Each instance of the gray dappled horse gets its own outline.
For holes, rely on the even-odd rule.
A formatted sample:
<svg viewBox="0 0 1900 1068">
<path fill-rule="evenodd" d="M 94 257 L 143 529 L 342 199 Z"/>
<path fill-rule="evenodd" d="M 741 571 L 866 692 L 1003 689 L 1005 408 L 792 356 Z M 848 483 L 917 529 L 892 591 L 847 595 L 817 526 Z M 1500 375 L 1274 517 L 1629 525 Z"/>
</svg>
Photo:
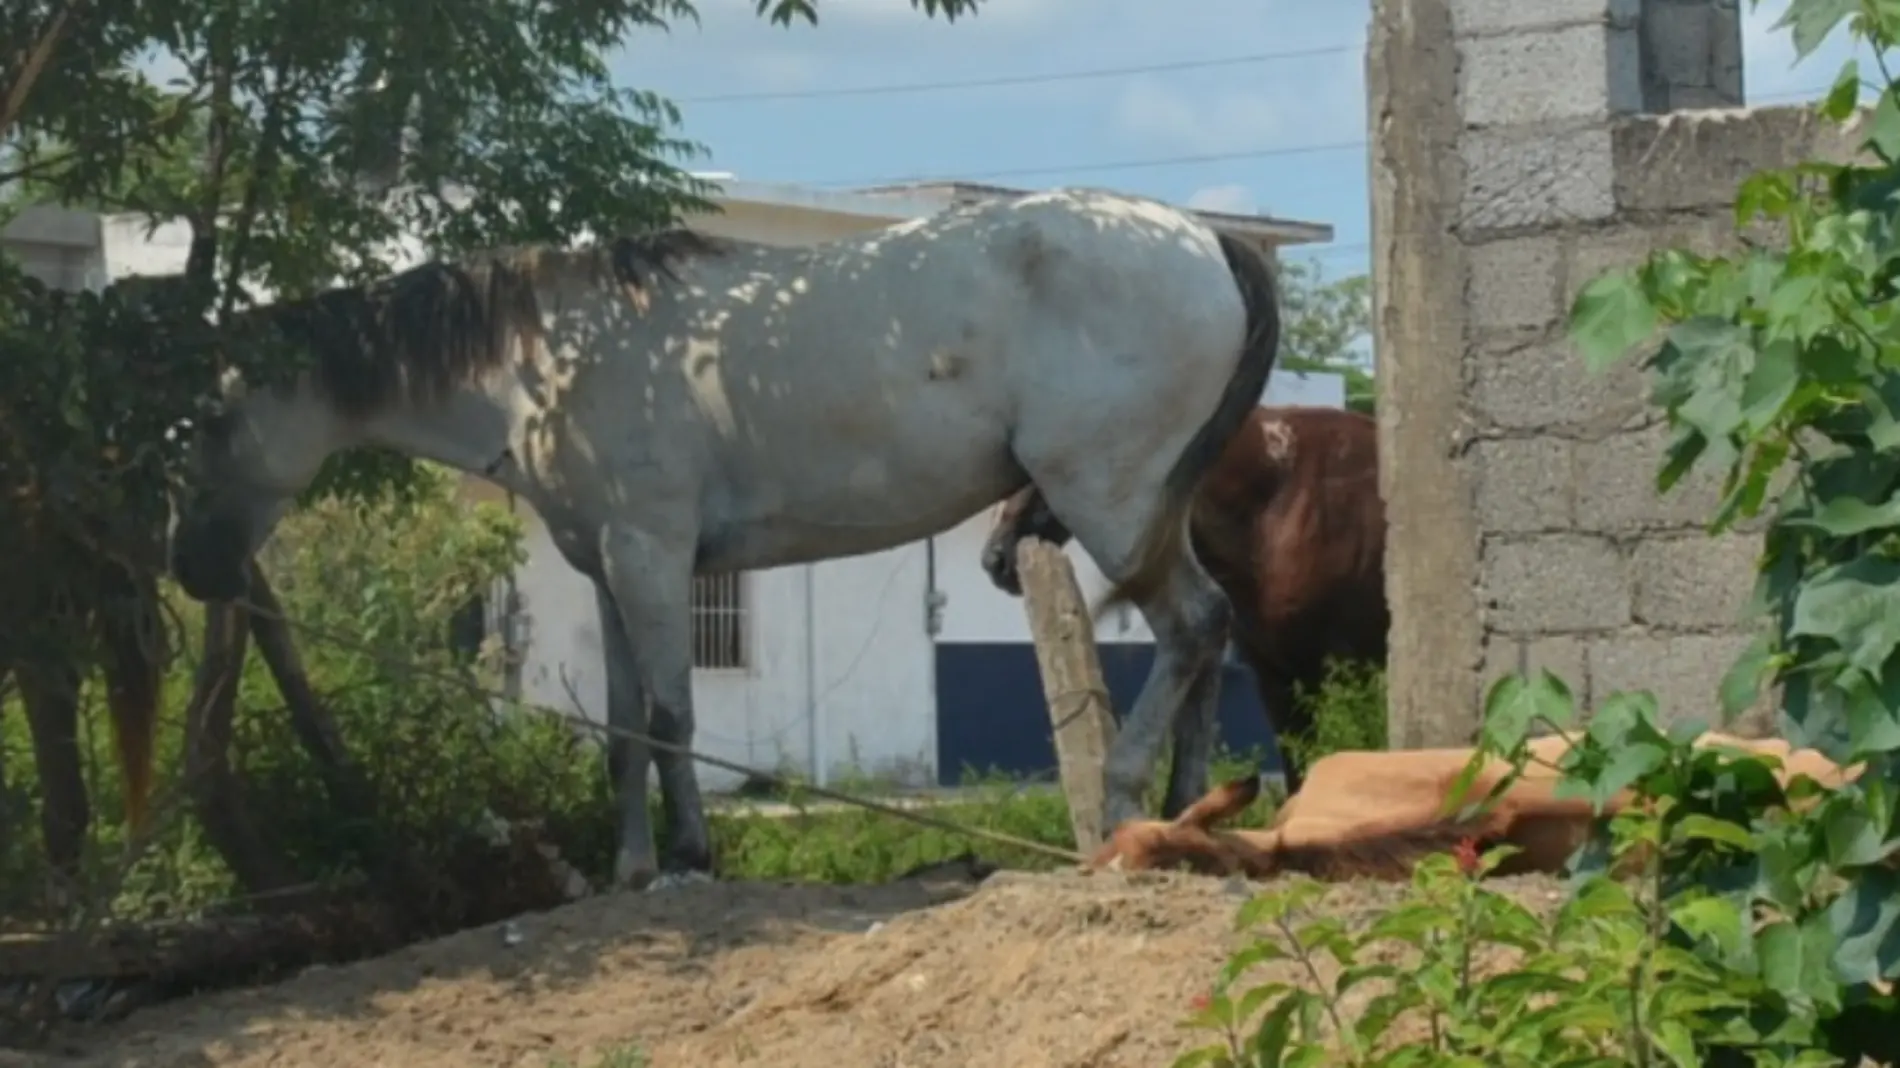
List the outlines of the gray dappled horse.
<svg viewBox="0 0 1900 1068">
<path fill-rule="evenodd" d="M 194 487 L 176 503 L 171 565 L 184 590 L 199 600 L 234 600 L 245 593 L 245 563 L 331 453 L 373 443 L 484 476 L 531 503 L 569 563 L 595 582 L 605 648 L 610 726 L 684 746 L 692 742 L 690 596 L 694 574 L 761 569 L 878 551 L 940 532 L 1031 483 L 1115 585 L 1108 600 L 1136 603 L 1157 637 L 1155 666 L 1106 759 L 1106 819 L 1136 817 L 1167 729 L 1177 734 L 1171 801 L 1204 793 L 1228 606 L 1187 547 L 1186 516 L 1198 480 L 1261 397 L 1278 345 L 1277 295 L 1266 258 L 1183 211 L 1152 201 L 1087 190 L 1059 190 L 967 206 L 821 246 L 782 248 L 666 230 L 578 251 L 520 250 L 416 267 L 369 287 L 342 289 L 256 311 L 315 354 L 314 370 L 291 388 L 250 390 L 227 374 L 218 411 L 197 428 Z M 658 770 L 672 872 L 709 872 L 712 848 L 691 758 L 618 735 L 608 745 L 620 821 L 615 880 L 643 886 L 660 872 L 647 807 L 648 761 Z"/>
</svg>

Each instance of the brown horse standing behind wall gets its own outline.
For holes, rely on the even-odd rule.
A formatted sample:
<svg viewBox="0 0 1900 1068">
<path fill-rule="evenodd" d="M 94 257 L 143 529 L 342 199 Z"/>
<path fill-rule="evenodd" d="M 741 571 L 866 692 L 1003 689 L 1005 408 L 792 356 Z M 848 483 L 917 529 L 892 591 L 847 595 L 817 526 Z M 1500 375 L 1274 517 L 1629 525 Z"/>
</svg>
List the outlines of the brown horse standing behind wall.
<svg viewBox="0 0 1900 1068">
<path fill-rule="evenodd" d="M 1196 556 L 1235 606 L 1234 640 L 1256 677 L 1262 704 L 1279 739 L 1305 734 L 1312 727 L 1311 709 L 1294 694 L 1318 688 L 1329 659 L 1383 666 L 1390 618 L 1384 595 L 1383 556 L 1386 523 L 1378 488 L 1376 423 L 1365 415 L 1324 407 L 1259 407 L 1250 416 L 1198 488 L 1191 529 Z M 1014 544 L 1029 535 L 1062 544 L 1069 536 L 1030 489 L 1008 499 L 984 550 L 983 565 L 1000 589 L 1019 595 L 1021 585 L 1014 569 Z M 1177 814 L 1201 795 L 1170 775 L 1168 814 Z M 1289 793 L 1299 788 L 1303 771 L 1281 745 Z"/>
</svg>

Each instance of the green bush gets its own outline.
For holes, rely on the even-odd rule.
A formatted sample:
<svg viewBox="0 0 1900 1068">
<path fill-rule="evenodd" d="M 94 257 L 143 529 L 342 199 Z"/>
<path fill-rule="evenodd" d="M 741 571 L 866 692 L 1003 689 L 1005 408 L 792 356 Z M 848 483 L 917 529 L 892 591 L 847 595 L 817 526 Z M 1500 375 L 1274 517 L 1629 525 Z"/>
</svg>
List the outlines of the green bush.
<svg viewBox="0 0 1900 1068">
<path fill-rule="evenodd" d="M 1291 735 L 1281 740 L 1288 753 L 1304 767 L 1329 754 L 1345 751 L 1380 751 L 1388 748 L 1388 707 L 1383 666 L 1330 658 L 1320 685 L 1310 690 L 1303 686 L 1296 688 L 1295 699 L 1306 702 L 1312 716 L 1310 732 Z"/>
<path fill-rule="evenodd" d="M 296 738 L 274 681 L 253 647 L 240 684 L 231 758 L 246 787 L 244 811 L 304 877 L 319 880 L 362 873 L 373 850 L 394 844 L 428 866 L 440 864 L 484 830 L 486 812 L 507 819 L 543 819 L 553 843 L 578 866 L 604 867 L 612 821 L 597 748 L 556 718 L 496 707 L 480 693 L 500 688 L 497 651 L 458 648 L 450 633 L 459 614 L 521 559 L 519 522 L 497 507 L 460 500 L 454 476 L 431 468 L 411 496 L 372 505 L 322 500 L 288 518 L 267 549 L 263 561 L 290 619 L 309 678 L 379 802 L 378 819 L 368 827 L 340 819 L 309 755 Z M 196 822 L 175 799 L 156 839 L 119 888 L 119 910 L 133 916 L 192 913 L 236 894 L 236 886 Z M 8 708 L 1 733 L 14 792 L 13 825 L 29 831 L 4 843 L 4 907 L 25 910 L 38 894 L 41 859 L 33 797 L 38 794 L 22 716 Z M 88 687 L 84 739 L 95 810 L 96 856 L 117 857 L 122 845 L 120 786 L 106 756 L 107 735 L 94 684 Z M 178 716 L 192 689 L 189 654 L 168 674 L 158 752 L 161 788 L 177 783 L 183 738 Z M 202 612 L 181 597 L 171 598 L 185 649 L 192 650 Z"/>
<path fill-rule="evenodd" d="M 1661 730 L 1652 698 L 1641 694 L 1609 696 L 1563 764 L 1564 790 L 1603 801 L 1628 786 L 1655 806 L 1629 806 L 1609 821 L 1609 848 L 1586 855 L 1571 897 L 1547 918 L 1478 882 L 1509 852 L 1500 848 L 1480 858 L 1475 842 L 1420 864 L 1404 904 L 1358 932 L 1318 913 L 1326 888 L 1302 878 L 1244 904 L 1238 925 L 1266 931 L 1232 956 L 1188 1026 L 1219 1037 L 1177 1060 L 1176 1067 L 1264 1068 L 1269 1065 L 1387 1066 L 1694 1065 L 1821 1066 L 1845 1063 L 1826 1047 L 1854 1043 L 1825 1025 L 1842 1007 L 1842 987 L 1819 955 L 1823 928 L 1770 910 L 1752 892 L 1736 897 L 1732 864 L 1765 862 L 1759 851 L 1770 829 L 1788 825 L 1790 802 L 1820 789 L 1805 779 L 1785 791 L 1752 753 L 1690 745 L 1700 726 Z M 1486 708 L 1486 738 L 1470 771 L 1494 753 L 1523 768 L 1534 729 L 1576 729 L 1581 718 L 1562 683 L 1546 673 L 1535 679 L 1508 676 L 1494 687 Z M 1299 965 L 1308 982 L 1248 982 L 1254 967 L 1288 959 Z M 1797 896 L 1822 890 L 1817 871 L 1780 873 Z"/>
</svg>

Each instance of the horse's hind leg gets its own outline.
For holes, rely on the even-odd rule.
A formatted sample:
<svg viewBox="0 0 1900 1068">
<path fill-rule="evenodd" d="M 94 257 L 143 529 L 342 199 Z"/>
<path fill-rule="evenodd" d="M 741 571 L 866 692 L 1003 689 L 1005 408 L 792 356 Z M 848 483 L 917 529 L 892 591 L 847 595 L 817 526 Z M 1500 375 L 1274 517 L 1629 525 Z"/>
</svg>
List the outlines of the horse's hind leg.
<svg viewBox="0 0 1900 1068">
<path fill-rule="evenodd" d="M 1208 792 L 1214 737 L 1217 728 L 1220 673 L 1218 652 L 1214 659 L 1214 668 L 1198 677 L 1183 699 L 1173 723 L 1173 752 L 1161 816 L 1166 819 L 1174 819 Z"/>
<path fill-rule="evenodd" d="M 1138 817 L 1165 739 L 1172 732 L 1176 741 L 1167 800 L 1170 808 L 1184 807 L 1205 792 L 1219 690 L 1219 656 L 1227 640 L 1233 611 L 1224 595 L 1192 555 L 1185 536 L 1158 589 L 1137 604 L 1155 637 L 1155 659 L 1147 680 L 1122 722 L 1107 757 L 1104 778 L 1106 827 Z M 1044 490 L 1051 508 L 1111 581 L 1120 582 L 1132 565 L 1141 525 L 1130 520 L 1131 509 L 1117 503 L 1128 498 L 1103 486 L 1084 486 L 1071 482 Z"/>
<path fill-rule="evenodd" d="M 647 697 L 635 659 L 635 653 L 611 591 L 603 580 L 595 582 L 606 679 L 608 737 L 606 741 L 607 772 L 615 797 L 618 842 L 615 854 L 614 879 L 618 885 L 641 889 L 657 872 L 648 795 L 651 749 L 646 739 L 649 727 Z"/>
<path fill-rule="evenodd" d="M 1206 793 L 1218 710 L 1218 652 L 1215 669 L 1188 691 L 1173 722 L 1174 757 L 1171 763 L 1163 810 L 1164 817 L 1172 818 Z M 1010 594 L 1020 596 L 1022 591 L 1016 564 L 1016 545 L 1025 538 L 1038 538 L 1060 547 L 1072 537 L 1071 532 L 1055 514 L 1044 495 L 1033 484 L 1009 498 L 984 546 L 981 564 L 996 586 Z"/>
</svg>

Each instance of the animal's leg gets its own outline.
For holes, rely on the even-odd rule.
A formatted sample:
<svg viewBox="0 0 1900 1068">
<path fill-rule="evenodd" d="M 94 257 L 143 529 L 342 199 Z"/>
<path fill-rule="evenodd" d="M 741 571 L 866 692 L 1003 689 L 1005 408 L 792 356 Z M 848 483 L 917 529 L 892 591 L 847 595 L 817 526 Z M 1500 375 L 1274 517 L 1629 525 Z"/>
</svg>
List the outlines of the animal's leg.
<svg viewBox="0 0 1900 1068">
<path fill-rule="evenodd" d="M 1153 667 L 1108 755 L 1105 788 L 1111 810 L 1119 803 L 1130 816 L 1139 813 L 1140 796 L 1150 780 L 1163 730 L 1171 728 L 1176 741 L 1165 804 L 1170 814 L 1179 812 L 1206 792 L 1219 690 L 1219 655 L 1226 642 L 1231 621 L 1231 606 L 1191 555 L 1184 552 L 1174 561 L 1162 586 L 1137 604 L 1155 636 L 1156 655 Z"/>
<path fill-rule="evenodd" d="M 1285 796 L 1290 797 L 1298 792 L 1303 781 L 1303 762 L 1294 751 L 1290 738 L 1296 738 L 1303 742 L 1311 735 L 1311 720 L 1303 703 L 1296 699 L 1296 688 L 1282 669 L 1256 662 L 1253 667 L 1263 713 L 1274 733 L 1275 746 L 1280 756 L 1284 780 Z"/>
<path fill-rule="evenodd" d="M 981 554 L 981 565 L 998 589 L 1018 597 L 1022 592 L 1016 561 L 1016 547 L 1023 538 L 1035 537 L 1060 547 L 1070 539 L 1070 532 L 1054 514 L 1043 496 L 1032 483 L 1007 499 Z"/>
<path fill-rule="evenodd" d="M 1198 797 L 1192 785 L 1206 783 L 1219 681 L 1219 655 L 1227 640 L 1232 612 L 1228 601 L 1190 553 L 1185 539 L 1156 591 L 1136 603 L 1155 636 L 1155 659 L 1149 675 L 1111 745 L 1104 771 L 1105 827 L 1141 816 L 1144 796 L 1165 738 L 1181 720 L 1188 743 L 1177 750 L 1170 776 L 1170 794 L 1180 791 L 1189 803 Z M 1131 524 L 1111 524 L 1096 518 L 1116 514 L 1111 508 L 1079 513 L 1072 508 L 1065 522 L 1111 581 L 1119 581 L 1133 560 Z"/>
<path fill-rule="evenodd" d="M 652 755 L 646 737 L 649 725 L 647 697 L 635 658 L 636 654 L 610 587 L 603 581 L 595 582 L 606 674 L 609 736 L 606 745 L 608 775 L 616 796 L 619 843 L 615 857 L 614 878 L 618 885 L 641 889 L 656 876 L 658 869 L 649 809 L 648 778 Z"/>
<path fill-rule="evenodd" d="M 0 847 L 4 847 L 15 832 L 14 819 L 16 814 L 11 804 L 11 793 L 5 758 L 4 746 L 0 746 Z M 11 658 L 5 651 L 0 651 L 0 717 L 4 715 L 9 683 L 12 677 Z M 0 718 L 0 729 L 4 727 L 4 719 Z"/>
<path fill-rule="evenodd" d="M 77 877 L 83 842 L 90 824 L 90 811 L 78 739 L 78 713 L 80 677 L 74 665 L 62 661 L 54 665 L 43 661 L 26 663 L 15 673 L 29 727 L 42 790 L 42 831 L 48 856 L 56 873 L 70 880 Z"/>
<path fill-rule="evenodd" d="M 1218 719 L 1218 688 L 1220 680 L 1220 660 L 1216 653 L 1214 668 L 1197 679 L 1184 699 L 1173 725 L 1173 753 L 1162 812 L 1163 819 L 1173 819 L 1208 793 L 1214 737 Z"/>
<path fill-rule="evenodd" d="M 624 635 L 637 676 L 648 697 L 652 737 L 670 746 L 654 746 L 652 757 L 658 771 L 668 843 L 664 867 L 673 872 L 711 873 L 712 853 L 696 772 L 689 754 L 694 732 L 690 612 L 696 548 L 694 538 L 662 538 L 630 526 L 609 531 L 604 546 L 605 573 L 624 629 Z"/>
</svg>

